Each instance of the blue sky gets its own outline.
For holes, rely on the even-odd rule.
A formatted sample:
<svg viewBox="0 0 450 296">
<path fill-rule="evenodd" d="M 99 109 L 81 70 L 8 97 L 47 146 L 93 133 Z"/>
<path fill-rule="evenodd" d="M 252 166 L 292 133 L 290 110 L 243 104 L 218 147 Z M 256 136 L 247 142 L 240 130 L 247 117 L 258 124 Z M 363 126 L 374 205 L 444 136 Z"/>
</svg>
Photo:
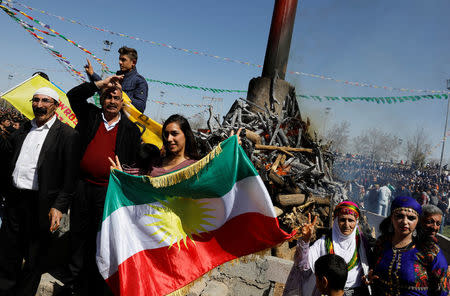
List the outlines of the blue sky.
<svg viewBox="0 0 450 296">
<path fill-rule="evenodd" d="M 341 79 L 405 88 L 445 90 L 445 80 L 450 78 L 449 2 L 445 0 L 397 0 L 393 1 L 329 0 L 313 1 L 299 1 L 291 48 L 288 70 L 325 75 Z M 266 0 L 254 1 L 172 1 L 91 1 L 28 1 L 21 3 L 87 24 L 138 37 L 179 47 L 258 64 L 263 62 L 274 2 Z M 249 79 L 259 76 L 262 71 L 258 68 L 191 54 L 101 32 L 20 7 L 16 7 L 47 24 L 63 35 L 77 42 L 103 59 L 114 71 L 118 68 L 116 51 L 122 44 L 135 48 L 139 51 L 138 71 L 145 77 L 161 80 L 217 88 L 247 90 Z M 327 126 L 343 120 L 350 120 L 353 136 L 370 127 L 378 127 L 396 134 L 405 139 L 418 126 L 423 126 L 428 132 L 433 146 L 442 138 L 446 101 L 427 101 L 388 105 L 360 102 L 331 102 L 301 101 L 304 116 L 309 115 L 320 124 L 324 122 L 324 109 L 331 107 Z M 5 90 L 29 77 L 38 68 L 45 68 L 51 79 L 67 91 L 78 83 L 27 33 L 1 10 L 0 23 L 2 34 L 0 65 L 0 92 Z M 299 94 L 338 96 L 400 96 L 406 93 L 352 86 L 320 79 L 288 74 L 285 79 L 295 85 Z M 164 101 L 195 104 L 201 104 L 204 96 L 222 97 L 225 112 L 239 95 L 223 95 L 177 88 L 151 83 L 149 99 L 159 99 L 164 90 Z M 78 69 L 82 70 L 87 55 L 61 38 L 44 37 Z M 190 116 L 203 110 L 198 108 L 164 107 L 148 101 L 146 115 L 166 117 L 177 112 Z M 114 41 L 112 52 L 106 55 L 102 50 L 104 39 Z M 99 72 L 100 66 L 93 61 L 94 68 Z M 437 157 L 440 153 L 438 148 L 432 156 Z M 12 80 L 7 79 L 9 74 L 14 74 Z"/>
</svg>

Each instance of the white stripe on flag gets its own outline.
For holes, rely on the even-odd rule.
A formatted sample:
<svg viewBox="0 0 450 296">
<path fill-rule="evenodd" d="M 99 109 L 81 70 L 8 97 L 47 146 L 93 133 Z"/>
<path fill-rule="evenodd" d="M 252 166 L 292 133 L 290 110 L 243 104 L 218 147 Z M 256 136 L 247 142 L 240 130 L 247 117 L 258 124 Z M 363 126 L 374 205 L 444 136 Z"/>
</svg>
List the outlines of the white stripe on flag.
<svg viewBox="0 0 450 296">
<path fill-rule="evenodd" d="M 151 236 L 158 228 L 154 226 L 144 226 L 158 220 L 144 214 L 154 214 L 159 212 L 147 204 L 130 206 L 119 208 L 103 221 L 101 231 L 97 236 L 97 264 L 102 275 L 106 280 L 117 271 L 120 264 L 133 255 L 144 250 L 164 247 L 169 245 L 169 238 L 160 243 L 163 234 L 159 234 Z M 271 217 L 275 217 L 275 213 L 268 193 L 260 177 L 258 176 L 252 176 L 241 180 L 234 184 L 233 188 L 223 197 L 200 199 L 199 202 L 209 202 L 202 208 L 210 208 L 215 210 L 204 213 L 215 217 L 215 219 L 206 218 L 206 220 L 216 226 L 203 225 L 204 228 L 209 231 L 220 228 L 225 222 L 239 215 L 251 212 L 256 212 Z M 151 204 L 156 206 L 160 206 L 160 202 Z"/>
</svg>

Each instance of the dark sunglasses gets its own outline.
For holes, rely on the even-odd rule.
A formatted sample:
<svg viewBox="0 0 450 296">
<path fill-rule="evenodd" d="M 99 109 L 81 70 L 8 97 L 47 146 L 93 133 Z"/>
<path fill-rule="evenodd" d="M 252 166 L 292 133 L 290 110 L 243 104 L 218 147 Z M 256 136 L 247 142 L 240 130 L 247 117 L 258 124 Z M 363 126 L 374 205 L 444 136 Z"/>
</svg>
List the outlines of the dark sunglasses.
<svg viewBox="0 0 450 296">
<path fill-rule="evenodd" d="M 36 103 L 42 102 L 44 104 L 50 104 L 55 102 L 55 100 L 50 98 L 43 98 L 41 99 L 37 98 L 33 98 L 32 97 L 31 102 Z"/>
</svg>

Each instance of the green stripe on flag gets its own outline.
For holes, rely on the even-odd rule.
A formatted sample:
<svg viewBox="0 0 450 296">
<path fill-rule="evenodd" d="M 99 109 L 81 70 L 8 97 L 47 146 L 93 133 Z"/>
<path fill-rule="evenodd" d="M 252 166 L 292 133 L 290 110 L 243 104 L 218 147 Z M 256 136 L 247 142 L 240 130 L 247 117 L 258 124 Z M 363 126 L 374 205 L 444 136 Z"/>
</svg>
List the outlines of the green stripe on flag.
<svg viewBox="0 0 450 296">
<path fill-rule="evenodd" d="M 157 188 L 151 185 L 149 178 L 144 176 L 133 176 L 120 171 L 115 170 L 111 172 L 107 194 L 104 209 L 103 220 L 120 207 L 137 205 L 155 202 L 159 200 L 165 200 L 169 197 L 179 196 L 196 199 L 205 198 L 218 198 L 223 196 L 230 191 L 236 182 L 251 176 L 257 176 L 258 174 L 256 170 L 238 142 L 236 135 L 220 143 L 222 152 L 213 158 L 195 175 L 174 185 L 165 187 Z M 189 170 L 194 164 L 186 168 L 163 176 L 170 178 L 184 170 Z M 198 162 L 202 162 L 207 156 Z"/>
</svg>

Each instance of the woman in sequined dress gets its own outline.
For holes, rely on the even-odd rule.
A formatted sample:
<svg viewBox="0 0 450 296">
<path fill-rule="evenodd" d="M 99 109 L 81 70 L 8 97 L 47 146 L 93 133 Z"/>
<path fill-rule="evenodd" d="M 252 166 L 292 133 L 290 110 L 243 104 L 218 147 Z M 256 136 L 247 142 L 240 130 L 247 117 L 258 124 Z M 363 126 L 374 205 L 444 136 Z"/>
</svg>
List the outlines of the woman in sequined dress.
<svg viewBox="0 0 450 296">
<path fill-rule="evenodd" d="M 421 212 L 421 206 L 412 197 L 398 197 L 392 202 L 390 215 L 380 225 L 381 235 L 376 244 L 374 251 L 374 262 L 372 262 L 373 272 L 370 277 L 374 291 L 373 295 L 405 296 L 410 295 L 436 295 L 445 296 L 449 295 L 449 274 L 448 265 L 444 256 L 438 245 L 428 236 L 415 235 L 422 232 L 416 230 Z"/>
</svg>

